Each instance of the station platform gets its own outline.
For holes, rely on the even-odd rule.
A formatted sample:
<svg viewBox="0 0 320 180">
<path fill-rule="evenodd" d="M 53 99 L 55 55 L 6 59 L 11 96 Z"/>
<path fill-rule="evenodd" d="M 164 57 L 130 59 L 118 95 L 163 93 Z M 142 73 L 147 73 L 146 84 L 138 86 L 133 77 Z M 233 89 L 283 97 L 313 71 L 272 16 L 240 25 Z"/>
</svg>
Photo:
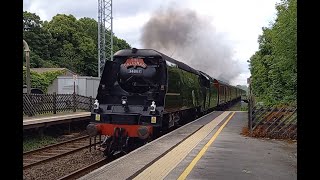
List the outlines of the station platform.
<svg viewBox="0 0 320 180">
<path fill-rule="evenodd" d="M 213 112 L 171 132 L 161 137 L 98 169 L 84 176 L 80 179 L 148 179 L 226 179 L 274 179 L 287 180 L 297 179 L 296 164 L 296 143 L 266 139 L 258 139 L 247 137 L 241 135 L 242 128 L 247 126 L 247 112 L 224 111 L 226 112 Z"/>
<path fill-rule="evenodd" d="M 89 120 L 90 116 L 91 116 L 91 112 L 74 112 L 66 114 L 63 115 L 59 114 L 47 116 L 39 117 L 32 117 L 24 118 L 23 121 L 23 129 L 27 129 L 43 127 L 47 127 L 51 125 L 58 124 L 69 123 L 69 122 L 85 120 Z"/>
</svg>

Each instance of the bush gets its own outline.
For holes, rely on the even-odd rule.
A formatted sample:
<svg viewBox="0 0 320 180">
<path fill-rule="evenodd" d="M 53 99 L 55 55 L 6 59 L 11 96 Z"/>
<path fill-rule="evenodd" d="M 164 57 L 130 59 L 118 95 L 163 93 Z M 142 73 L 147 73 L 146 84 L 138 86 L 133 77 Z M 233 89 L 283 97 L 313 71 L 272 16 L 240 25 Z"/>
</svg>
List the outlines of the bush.
<svg viewBox="0 0 320 180">
<path fill-rule="evenodd" d="M 38 88 L 42 90 L 43 92 L 47 92 L 48 87 L 51 85 L 54 80 L 55 79 L 60 75 L 61 75 L 66 72 L 63 70 L 59 70 L 55 71 L 49 72 L 40 73 L 42 74 L 35 72 L 31 71 L 30 73 L 31 79 L 31 87 L 34 88 Z M 26 84 L 26 69 L 24 66 L 23 71 L 23 84 Z"/>
</svg>

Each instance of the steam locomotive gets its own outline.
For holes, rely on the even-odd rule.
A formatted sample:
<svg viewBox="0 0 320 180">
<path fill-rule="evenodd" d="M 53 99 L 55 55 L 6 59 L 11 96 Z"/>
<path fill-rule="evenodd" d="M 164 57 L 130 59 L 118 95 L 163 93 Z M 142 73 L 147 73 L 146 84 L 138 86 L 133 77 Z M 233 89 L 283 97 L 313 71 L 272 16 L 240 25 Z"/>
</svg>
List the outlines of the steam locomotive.
<svg viewBox="0 0 320 180">
<path fill-rule="evenodd" d="M 87 128 L 88 133 L 92 136 L 101 135 L 107 136 L 97 148 L 105 153 L 104 154 L 108 156 L 120 151 L 127 152 L 131 142 L 138 141 L 146 142 L 170 128 L 184 124 L 194 119 L 214 110 L 218 110 L 241 98 L 245 91 L 213 78 L 208 75 L 153 49 L 138 49 L 134 48 L 121 50 L 115 53 L 113 57 L 113 61 L 107 61 L 102 74 L 97 95 L 91 115 L 91 121 Z"/>
</svg>

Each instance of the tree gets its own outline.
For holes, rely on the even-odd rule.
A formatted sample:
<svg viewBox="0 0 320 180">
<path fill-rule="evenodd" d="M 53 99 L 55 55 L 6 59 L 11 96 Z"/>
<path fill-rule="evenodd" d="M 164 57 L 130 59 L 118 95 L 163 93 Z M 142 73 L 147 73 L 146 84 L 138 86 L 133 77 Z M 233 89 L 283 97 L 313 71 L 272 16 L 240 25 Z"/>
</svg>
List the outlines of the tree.
<svg viewBox="0 0 320 180">
<path fill-rule="evenodd" d="M 296 0 L 284 0 L 276 5 L 277 13 L 277 20 L 268 28 L 263 28 L 263 34 L 258 38 L 259 45 L 259 49 L 250 59 L 250 69 L 252 76 L 252 90 L 257 99 L 262 101 L 266 104 L 274 105 L 285 104 L 296 104 L 297 84 L 297 53 L 296 44 L 297 40 L 296 7 Z"/>
<path fill-rule="evenodd" d="M 24 22 L 23 39 L 27 42 L 32 53 L 39 56 L 31 56 L 30 58 L 30 62 L 39 61 L 39 57 L 41 60 L 46 59 L 50 59 L 50 51 L 49 46 L 52 42 L 53 40 L 51 36 L 50 32 L 46 31 L 42 26 L 42 22 L 40 19 L 40 17 L 33 13 L 27 12 L 25 11 L 23 14 L 23 24 Z M 33 57 L 35 57 L 38 59 L 33 59 Z"/>
<path fill-rule="evenodd" d="M 279 86 L 273 85 L 274 89 L 279 92 L 283 92 L 285 95 L 281 101 L 286 102 L 292 101 L 296 101 L 297 89 L 297 9 L 297 0 L 289 0 L 287 1 L 282 1 L 282 3 L 277 5 L 278 17 L 273 27 L 273 40 L 272 38 L 273 49 L 272 50 L 275 57 L 274 64 L 275 73 L 273 74 L 274 78 L 274 82 L 279 81 L 277 82 L 282 85 Z"/>
<path fill-rule="evenodd" d="M 98 34 L 97 23 L 94 19 L 85 17 L 78 20 L 72 15 L 58 14 L 53 17 L 51 21 L 41 21 L 40 17 L 33 13 L 28 12 L 24 12 L 24 38 L 29 44 L 31 51 L 31 58 L 30 56 L 31 67 L 62 67 L 67 68 L 81 75 L 92 76 L 98 76 L 98 51 L 97 44 Z M 114 41 L 113 51 L 115 52 L 121 49 L 126 49 L 131 47 L 126 41 L 115 36 L 113 36 L 113 43 Z M 106 53 L 111 53 L 107 51 Z"/>
<path fill-rule="evenodd" d="M 116 52 L 122 49 L 131 49 L 131 47 L 125 40 L 118 38 L 115 36 L 113 36 L 113 52 Z"/>
</svg>

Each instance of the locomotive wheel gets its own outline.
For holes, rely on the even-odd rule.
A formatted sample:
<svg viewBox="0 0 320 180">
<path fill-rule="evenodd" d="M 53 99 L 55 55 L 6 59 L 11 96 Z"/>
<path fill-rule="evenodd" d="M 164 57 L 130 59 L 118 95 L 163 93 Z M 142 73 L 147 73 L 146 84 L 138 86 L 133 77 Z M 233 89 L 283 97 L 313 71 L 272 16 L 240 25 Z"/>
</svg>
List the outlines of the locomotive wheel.
<svg viewBox="0 0 320 180">
<path fill-rule="evenodd" d="M 112 157 L 113 156 L 115 152 L 114 147 L 114 143 L 112 140 L 108 145 L 105 152 L 104 151 L 105 156 L 110 157 Z"/>
</svg>

